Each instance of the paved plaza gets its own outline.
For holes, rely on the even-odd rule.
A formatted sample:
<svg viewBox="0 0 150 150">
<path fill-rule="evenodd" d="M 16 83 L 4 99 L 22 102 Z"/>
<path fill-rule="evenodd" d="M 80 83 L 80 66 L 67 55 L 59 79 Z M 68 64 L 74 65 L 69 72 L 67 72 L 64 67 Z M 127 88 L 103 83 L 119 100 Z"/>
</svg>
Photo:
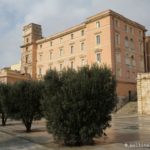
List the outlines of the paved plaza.
<svg viewBox="0 0 150 150">
<path fill-rule="evenodd" d="M 72 147 L 73 148 L 63 146 L 59 144 L 54 141 L 52 135 L 47 133 L 45 126 L 45 122 L 44 120 L 40 121 L 35 121 L 32 128 L 32 133 L 26 133 L 25 130 L 24 126 L 18 121 L 14 121 L 10 120 L 8 121 L 8 125 L 5 127 L 0 126 L 0 150 L 126 150 L 130 149 L 137 150 L 145 150 L 150 149 L 150 116 L 138 116 L 136 114 L 123 116 L 118 115 L 113 115 L 112 121 L 111 123 L 112 127 L 106 130 L 107 136 L 106 136 L 99 138 L 95 138 L 96 145 L 92 146 Z"/>
</svg>

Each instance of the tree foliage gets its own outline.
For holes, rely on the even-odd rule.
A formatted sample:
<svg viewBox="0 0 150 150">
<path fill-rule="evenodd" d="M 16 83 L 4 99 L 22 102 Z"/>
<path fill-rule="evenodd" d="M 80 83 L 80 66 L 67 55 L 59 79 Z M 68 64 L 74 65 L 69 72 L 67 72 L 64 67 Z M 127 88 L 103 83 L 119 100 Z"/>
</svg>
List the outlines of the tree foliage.
<svg viewBox="0 0 150 150">
<path fill-rule="evenodd" d="M 45 110 L 45 114 L 47 121 L 47 128 L 49 132 L 53 134 L 56 139 L 60 139 L 64 141 L 65 145 L 74 146 L 76 145 L 93 144 L 93 138 L 97 135 L 102 136 L 106 128 L 110 126 L 109 122 L 111 121 L 111 114 L 116 104 L 116 81 L 110 69 L 105 66 L 100 66 L 94 65 L 91 67 L 86 66 L 82 68 L 77 71 L 70 69 L 64 70 L 60 73 L 53 70 L 50 70 L 45 77 L 45 90 L 44 101 L 43 105 Z"/>
<path fill-rule="evenodd" d="M 11 108 L 9 108 L 9 112 L 13 118 L 18 119 L 22 119 L 23 122 L 26 128 L 26 131 L 28 132 L 32 131 L 31 130 L 32 121 L 35 119 L 40 119 L 42 115 L 42 112 L 41 105 L 40 101 L 42 97 L 43 84 L 41 82 L 35 81 L 22 81 L 15 83 L 13 86 L 12 93 Z"/>
<path fill-rule="evenodd" d="M 11 85 L 2 83 L 0 83 L 0 112 L 2 121 L 2 125 L 5 126 L 6 124 L 6 123 L 8 116 L 8 111 L 10 103 L 9 102 L 11 98 L 11 94 L 10 93 L 11 89 Z"/>
</svg>

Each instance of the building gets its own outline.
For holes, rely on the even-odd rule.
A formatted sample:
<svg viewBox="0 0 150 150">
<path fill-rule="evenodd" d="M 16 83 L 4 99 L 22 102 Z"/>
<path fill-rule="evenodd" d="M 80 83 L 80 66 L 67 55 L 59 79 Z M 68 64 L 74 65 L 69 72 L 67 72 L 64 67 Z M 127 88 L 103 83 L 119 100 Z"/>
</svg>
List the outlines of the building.
<svg viewBox="0 0 150 150">
<path fill-rule="evenodd" d="M 137 87 L 138 103 L 138 112 L 140 115 L 145 114 L 150 115 L 150 73 L 140 73 L 139 75 L 138 73 L 137 82 Z"/>
<path fill-rule="evenodd" d="M 14 64 L 9 67 L 8 67 L 1 69 L 0 70 L 0 83 L 12 84 L 18 81 L 27 80 L 31 80 L 31 76 L 28 74 L 22 74 L 20 73 L 21 69 L 21 60 L 18 64 Z"/>
<path fill-rule="evenodd" d="M 146 30 L 144 26 L 129 19 L 111 10 L 108 10 L 95 15 L 88 18 L 82 23 L 78 25 L 64 31 L 48 37 L 44 38 L 42 36 L 42 31 L 41 26 L 36 24 L 32 23 L 23 27 L 23 36 L 24 42 L 21 48 L 22 55 L 21 62 L 21 73 L 28 73 L 35 79 L 39 79 L 46 74 L 48 69 L 56 69 L 60 71 L 64 68 L 69 67 L 77 69 L 79 67 L 86 65 L 86 64 L 91 65 L 95 63 L 102 64 L 107 64 L 112 70 L 117 80 L 117 92 L 120 97 L 124 97 L 136 92 L 136 79 L 137 73 L 144 72 L 144 52 L 145 34 Z"/>
<path fill-rule="evenodd" d="M 30 80 L 31 79 L 29 75 L 25 74 L 27 75 L 23 74 L 25 75 L 21 74 L 20 73 L 20 72 L 12 70 L 9 69 L 11 68 L 3 68 L 5 69 L 1 69 L 0 72 L 0 82 L 3 83 L 7 83 L 5 84 L 10 83 L 11 84 L 16 82 L 17 81 L 26 80 Z"/>
<path fill-rule="evenodd" d="M 145 72 L 150 72 L 150 36 L 147 36 L 145 41 L 145 45 L 144 58 L 145 68 Z"/>
<path fill-rule="evenodd" d="M 10 66 L 10 69 L 16 71 L 21 71 L 21 60 L 18 64 L 14 64 Z"/>
<path fill-rule="evenodd" d="M 21 45 L 22 50 L 21 63 L 21 73 L 25 73 L 26 75 L 26 73 L 30 74 L 33 79 L 36 79 L 37 77 L 37 69 L 36 71 L 37 65 L 36 67 L 37 63 L 37 50 L 38 46 L 36 42 L 41 39 L 42 39 L 42 35 L 41 26 L 36 24 L 30 24 L 26 26 L 23 29 L 23 36 L 24 42 L 22 47 Z"/>
</svg>

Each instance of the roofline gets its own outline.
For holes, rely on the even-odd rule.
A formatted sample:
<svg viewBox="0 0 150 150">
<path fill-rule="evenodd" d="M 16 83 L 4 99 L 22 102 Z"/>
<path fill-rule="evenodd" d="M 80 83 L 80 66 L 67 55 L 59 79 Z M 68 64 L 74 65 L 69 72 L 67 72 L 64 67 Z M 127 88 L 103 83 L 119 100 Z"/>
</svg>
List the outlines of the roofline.
<svg viewBox="0 0 150 150">
<path fill-rule="evenodd" d="M 29 27 L 35 25 L 40 27 L 41 29 L 41 25 L 34 23 L 30 23 L 30 24 L 23 26 L 23 30 L 24 30 Z"/>
<path fill-rule="evenodd" d="M 38 40 L 35 42 L 38 44 L 48 41 L 53 40 L 57 38 L 68 34 L 78 30 L 83 29 L 85 28 L 87 24 L 95 21 L 98 19 L 104 18 L 108 16 L 112 16 L 120 19 L 121 20 L 128 22 L 128 24 L 132 25 L 133 26 L 137 27 L 141 29 L 145 32 L 147 31 L 145 27 L 145 26 L 142 25 L 136 22 L 129 19 L 118 13 L 117 13 L 114 11 L 110 9 L 109 9 L 105 11 L 104 11 L 92 16 L 87 18 L 86 21 L 80 24 L 67 29 L 61 32 L 59 32 L 51 36 Z"/>
<path fill-rule="evenodd" d="M 113 16 L 120 19 L 121 20 L 126 21 L 130 24 L 134 26 L 137 26 L 143 30 L 147 31 L 145 27 L 145 26 L 142 25 L 136 22 L 131 20 L 124 16 L 110 9 L 109 9 L 107 10 L 106 10 L 95 15 L 87 18 L 87 22 L 91 22 L 101 18 L 103 18 L 107 16 Z"/>
<path fill-rule="evenodd" d="M 47 37 L 36 41 L 36 43 L 42 43 L 48 41 L 53 40 L 59 37 L 61 37 L 70 33 L 72 33 L 79 30 L 83 29 L 87 26 L 86 25 L 85 23 L 81 23 L 81 24 L 74 26 L 65 30 L 61 32 L 59 32 L 51 36 L 49 36 Z"/>
</svg>

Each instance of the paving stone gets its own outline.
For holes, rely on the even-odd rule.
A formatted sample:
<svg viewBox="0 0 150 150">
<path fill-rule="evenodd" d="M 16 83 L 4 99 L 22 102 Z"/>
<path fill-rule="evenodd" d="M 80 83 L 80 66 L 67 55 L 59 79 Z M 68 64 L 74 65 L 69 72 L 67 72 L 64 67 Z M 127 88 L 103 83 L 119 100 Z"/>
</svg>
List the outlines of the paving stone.
<svg viewBox="0 0 150 150">
<path fill-rule="evenodd" d="M 32 128 L 33 129 L 31 133 L 27 133 L 25 132 L 25 128 L 22 124 L 21 122 L 17 121 L 8 120 L 8 126 L 4 127 L 0 126 L 0 150 L 121 150 L 134 149 L 126 146 L 133 146 L 138 144 L 136 143 L 142 144 L 142 143 L 150 145 L 150 127 L 149 129 L 150 121 L 150 116 L 146 115 L 147 116 L 138 116 L 137 114 L 125 115 L 119 115 L 113 114 L 112 121 L 111 123 L 112 127 L 106 130 L 107 136 L 106 136 L 99 138 L 95 138 L 95 140 L 96 144 L 94 146 L 90 146 L 72 147 L 73 148 L 62 146 L 55 142 L 52 135 L 47 133 L 45 125 L 45 120 L 39 121 L 34 122 Z M 141 147 L 140 147 L 136 148 L 139 150 L 142 149 L 146 149 Z"/>
</svg>

